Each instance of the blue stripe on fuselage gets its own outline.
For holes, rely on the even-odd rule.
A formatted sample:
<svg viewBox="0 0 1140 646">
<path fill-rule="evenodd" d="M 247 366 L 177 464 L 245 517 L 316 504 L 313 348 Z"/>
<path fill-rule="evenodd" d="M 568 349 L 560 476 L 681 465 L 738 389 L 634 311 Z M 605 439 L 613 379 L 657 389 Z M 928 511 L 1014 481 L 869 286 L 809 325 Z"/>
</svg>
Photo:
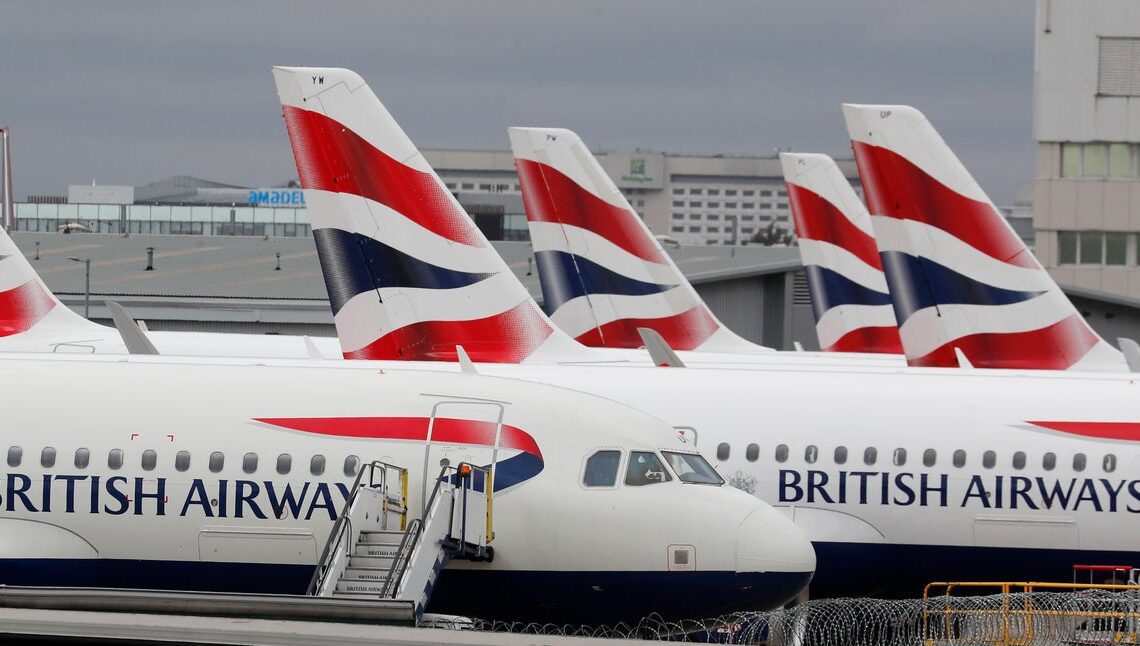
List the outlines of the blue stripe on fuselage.
<svg viewBox="0 0 1140 646">
<path fill-rule="evenodd" d="M 993 306 L 1005 305 L 1026 301 L 1044 294 L 1044 291 L 1019 291 L 1000 288 L 975 280 L 927 258 L 913 256 L 899 251 L 888 251 L 880 254 L 896 316 L 901 326 L 916 311 L 944 304 L 959 304 Z"/>
<path fill-rule="evenodd" d="M 583 257 L 560 251 L 547 250 L 534 252 L 546 311 L 552 313 L 565 303 L 575 298 L 589 294 L 604 294 L 634 296 L 663 293 L 676 285 L 650 283 L 625 276 Z"/>
<path fill-rule="evenodd" d="M 323 271 L 330 302 L 335 316 L 347 301 L 358 294 L 380 288 L 401 287 L 433 289 L 453 289 L 475 284 L 495 274 L 458 271 L 437 266 L 416 258 L 370 237 L 337 229 L 315 229 L 313 233 Z"/>
</svg>

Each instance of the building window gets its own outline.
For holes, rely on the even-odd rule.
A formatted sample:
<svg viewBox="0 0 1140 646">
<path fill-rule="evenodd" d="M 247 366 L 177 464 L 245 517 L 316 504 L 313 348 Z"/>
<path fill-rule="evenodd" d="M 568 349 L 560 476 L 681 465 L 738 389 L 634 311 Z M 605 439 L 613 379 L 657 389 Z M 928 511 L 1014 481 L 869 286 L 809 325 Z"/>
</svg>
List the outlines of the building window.
<svg viewBox="0 0 1140 646">
<path fill-rule="evenodd" d="M 720 207 L 720 203 L 716 201 L 711 201 L 706 205 L 710 208 L 718 208 Z"/>
<path fill-rule="evenodd" d="M 712 196 L 717 196 L 721 193 L 719 189 L 710 189 L 707 191 L 707 195 Z"/>
<path fill-rule="evenodd" d="M 772 196 L 772 191 L 768 190 L 761 190 L 760 192 L 760 196 L 763 197 L 768 197 Z"/>
<path fill-rule="evenodd" d="M 707 216 L 707 220 L 714 221 L 720 220 L 720 215 L 718 214 L 710 214 L 708 215 Z"/>
<path fill-rule="evenodd" d="M 684 214 L 680 213 L 672 213 L 671 216 L 673 220 L 680 220 L 684 219 Z"/>
<path fill-rule="evenodd" d="M 1097 94 L 1107 96 L 1140 96 L 1140 68 L 1135 64 L 1140 58 L 1140 38 L 1102 37 L 1099 39 L 1098 78 Z"/>
<path fill-rule="evenodd" d="M 689 203 L 689 207 L 699 208 L 702 206 L 702 202 L 698 201 L 690 201 Z"/>
<path fill-rule="evenodd" d="M 684 191 L 685 192 L 683 188 L 673 188 L 672 191 L 672 195 L 684 195 Z"/>
<path fill-rule="evenodd" d="M 748 197 L 756 195 L 754 190 L 744 190 L 742 193 L 743 196 Z"/>
<path fill-rule="evenodd" d="M 736 209 L 737 207 L 737 203 L 735 202 L 726 202 L 725 204 L 725 208 L 732 209 Z"/>
<path fill-rule="evenodd" d="M 690 188 L 689 190 L 689 194 L 692 195 L 701 195 L 703 191 L 699 188 Z"/>
<path fill-rule="evenodd" d="M 1105 247 L 1104 264 L 1122 266 L 1127 263 L 1127 246 L 1129 234 L 1118 232 L 1105 232 Z"/>
<path fill-rule="evenodd" d="M 702 219 L 702 214 L 698 213 L 692 213 L 688 216 L 690 220 L 698 220 Z"/>
<path fill-rule="evenodd" d="M 684 226 L 672 226 L 671 228 L 671 232 L 676 233 L 680 233 L 684 231 Z"/>
<path fill-rule="evenodd" d="M 673 207 L 684 207 L 684 201 L 680 200 L 675 200 L 671 203 Z"/>
<path fill-rule="evenodd" d="M 1066 142 L 1061 145 L 1061 177 L 1082 177 L 1099 179 L 1112 178 L 1137 178 L 1137 168 L 1135 160 L 1138 147 L 1134 144 L 1115 142 L 1092 142 L 1084 143 Z"/>
<path fill-rule="evenodd" d="M 1084 231 L 1058 231 L 1058 265 L 1096 265 L 1123 266 L 1136 264 L 1133 258 L 1134 234 L 1122 232 Z"/>
<path fill-rule="evenodd" d="M 689 233 L 700 233 L 701 231 L 701 227 L 699 226 L 690 226 L 689 229 Z"/>
<path fill-rule="evenodd" d="M 719 227 L 715 226 L 710 226 L 706 229 L 708 233 L 719 233 L 720 229 Z"/>
</svg>

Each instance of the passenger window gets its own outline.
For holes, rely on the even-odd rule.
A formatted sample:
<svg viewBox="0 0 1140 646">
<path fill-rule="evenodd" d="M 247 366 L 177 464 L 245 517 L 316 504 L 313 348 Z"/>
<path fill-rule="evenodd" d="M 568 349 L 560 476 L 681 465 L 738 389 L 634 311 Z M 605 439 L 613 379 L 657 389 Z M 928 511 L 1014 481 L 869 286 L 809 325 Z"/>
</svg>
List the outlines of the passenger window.
<svg viewBox="0 0 1140 646">
<path fill-rule="evenodd" d="M 289 473 L 291 469 L 291 455 L 282 453 L 277 457 L 276 468 L 277 473 L 284 475 Z"/>
<path fill-rule="evenodd" d="M 923 462 L 924 466 L 929 467 L 933 467 L 936 463 L 936 450 L 932 449 L 926 449 L 923 454 Z"/>
<path fill-rule="evenodd" d="M 1050 471 L 1054 469 L 1056 465 L 1056 456 L 1053 452 L 1048 452 L 1043 455 L 1042 462 L 1043 470 Z"/>
<path fill-rule="evenodd" d="M 716 454 L 718 461 L 725 461 L 729 459 L 730 451 L 730 445 L 726 443 L 721 443 L 717 445 Z"/>
<path fill-rule="evenodd" d="M 22 448 L 17 446 L 13 446 L 9 448 L 7 456 L 7 464 L 11 467 L 18 467 L 22 460 Z"/>
<path fill-rule="evenodd" d="M 1026 455 L 1023 451 L 1018 451 L 1013 454 L 1012 463 L 1013 468 L 1019 470 L 1024 469 L 1026 462 Z"/>
<path fill-rule="evenodd" d="M 960 449 L 954 451 L 952 459 L 953 465 L 958 468 L 965 467 L 967 455 L 965 451 Z"/>
<path fill-rule="evenodd" d="M 1116 467 L 1116 458 L 1114 454 L 1106 454 L 1103 460 L 1103 470 L 1110 473 L 1114 471 Z"/>
<path fill-rule="evenodd" d="M 312 457 L 310 463 L 310 471 L 312 475 L 319 476 L 323 474 L 325 469 L 325 456 L 317 454 Z"/>
<path fill-rule="evenodd" d="M 906 464 L 907 454 L 906 449 L 902 448 L 896 448 L 893 453 L 892 461 L 895 466 L 902 466 Z"/>
<path fill-rule="evenodd" d="M 750 462 L 754 462 L 758 460 L 759 454 L 759 446 L 756 444 L 749 444 L 746 448 L 746 459 Z"/>
<path fill-rule="evenodd" d="M 610 487 L 615 486 L 620 458 L 620 452 L 615 450 L 602 450 L 595 453 L 587 459 L 583 476 L 583 484 L 587 487 Z"/>
<path fill-rule="evenodd" d="M 80 448 L 76 450 L 74 461 L 74 464 L 76 468 L 84 469 L 88 467 L 90 460 L 90 451 L 86 448 Z"/>
<path fill-rule="evenodd" d="M 256 472 L 258 464 L 258 457 L 256 453 L 250 452 L 243 455 L 242 469 L 245 474 L 252 474 Z"/>
<path fill-rule="evenodd" d="M 1073 471 L 1080 472 L 1084 470 L 1086 466 L 1086 458 L 1085 454 L 1081 453 L 1074 454 L 1073 463 Z"/>
<path fill-rule="evenodd" d="M 847 456 L 848 452 L 846 446 L 837 446 L 834 451 L 834 462 L 840 465 L 845 464 L 847 460 Z"/>
<path fill-rule="evenodd" d="M 781 444 L 776 447 L 774 457 L 777 462 L 782 463 L 786 462 L 789 452 L 788 446 L 784 444 Z"/>
<path fill-rule="evenodd" d="M 155 468 L 157 460 L 157 454 L 155 450 L 149 450 L 149 449 L 142 452 L 141 463 L 143 470 L 149 471 Z"/>
<path fill-rule="evenodd" d="M 873 447 L 869 447 L 864 450 L 863 460 L 866 465 L 874 465 L 877 460 L 877 449 Z"/>
<path fill-rule="evenodd" d="M 806 463 L 811 464 L 815 463 L 818 457 L 818 448 L 814 445 L 808 445 L 805 449 L 804 459 Z"/>
<path fill-rule="evenodd" d="M 108 455 L 108 466 L 110 469 L 117 470 L 122 467 L 124 459 L 124 454 L 122 450 L 118 449 L 112 449 Z"/>
<path fill-rule="evenodd" d="M 991 450 L 988 450 L 983 453 L 983 467 L 987 469 L 991 469 L 995 466 L 996 462 L 996 456 L 995 452 Z"/>
<path fill-rule="evenodd" d="M 191 454 L 187 451 L 183 450 L 177 452 L 175 459 L 175 469 L 180 472 L 184 472 L 189 470 Z"/>
<path fill-rule="evenodd" d="M 640 486 L 668 481 L 672 479 L 655 453 L 639 451 L 631 452 L 624 483 L 629 486 Z"/>
<path fill-rule="evenodd" d="M 359 472 L 360 459 L 354 455 L 350 455 L 345 459 L 343 471 L 345 476 L 354 476 Z"/>
<path fill-rule="evenodd" d="M 56 461 L 56 449 L 52 447 L 45 447 L 41 452 L 41 466 L 45 468 L 49 468 L 53 467 Z"/>
<path fill-rule="evenodd" d="M 224 454 L 221 452 L 212 452 L 209 458 L 208 467 L 211 473 L 218 473 L 224 468 Z"/>
</svg>

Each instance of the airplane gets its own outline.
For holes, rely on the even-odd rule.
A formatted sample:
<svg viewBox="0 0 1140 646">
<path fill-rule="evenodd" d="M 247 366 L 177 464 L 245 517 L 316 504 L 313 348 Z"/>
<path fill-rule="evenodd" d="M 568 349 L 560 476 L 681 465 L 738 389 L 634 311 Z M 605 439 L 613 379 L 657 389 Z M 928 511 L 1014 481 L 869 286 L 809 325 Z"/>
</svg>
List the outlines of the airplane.
<svg viewBox="0 0 1140 646">
<path fill-rule="evenodd" d="M 0 352 L 46 352 L 86 354 L 101 353 L 125 354 L 130 351 L 116 328 L 104 326 L 88 320 L 61 303 L 45 284 L 8 234 L 0 227 Z M 265 335 L 162 331 L 148 331 L 147 336 L 158 352 L 171 355 L 277 357 L 286 358 L 339 357 L 339 343 L 333 338 Z"/>
<path fill-rule="evenodd" d="M 780 153 L 797 240 L 811 297 L 820 347 L 823 351 L 904 354 L 869 215 L 864 205 L 834 161 L 826 155 L 798 153 Z"/>
<path fill-rule="evenodd" d="M 715 452 L 718 468 L 732 484 L 786 510 L 813 541 L 820 559 L 811 588 L 813 597 L 872 593 L 914 596 L 927 581 L 945 579 L 1067 577 L 1072 562 L 1129 562 L 1140 556 L 1132 536 L 1140 506 L 1134 444 L 1140 437 L 1140 404 L 1128 375 L 916 368 L 851 361 L 814 365 L 799 361 L 763 367 L 664 369 L 647 366 L 508 364 L 502 358 L 516 353 L 516 338 L 534 338 L 533 348 L 554 333 L 550 326 L 537 328 L 545 335 L 485 337 L 479 372 L 552 384 L 611 397 L 665 419 L 701 448 Z M 456 275 L 494 273 L 493 261 L 476 252 L 485 246 L 456 242 L 463 220 L 456 204 L 440 210 L 447 216 L 436 222 L 424 205 L 453 205 L 439 181 L 360 76 L 346 69 L 277 67 L 273 71 L 316 235 L 328 240 L 340 237 L 352 243 L 326 247 L 321 260 L 332 293 L 344 294 L 335 320 L 349 350 L 369 347 L 362 357 L 387 361 L 344 362 L 344 369 L 397 365 L 406 357 L 450 358 L 443 352 L 422 352 L 422 348 L 443 348 L 477 296 Z M 431 246 L 435 285 L 410 279 L 425 273 L 405 269 L 421 245 Z M 400 352 L 401 344 L 387 341 L 405 325 L 421 325 L 420 348 Z M 370 280 L 347 281 L 371 272 L 405 279 L 374 298 Z M 421 298 L 449 316 L 444 329 L 409 306 Z M 390 193 L 410 187 L 411 168 L 422 200 L 403 193 L 397 205 Z M 419 369 L 450 370 L 448 362 L 410 361 Z M 381 160 L 384 171 L 373 173 L 359 160 Z M 371 262 L 361 265 L 352 245 L 364 248 Z M 392 170 L 393 159 L 405 160 L 408 168 Z M 396 207 L 415 211 L 405 218 Z"/>
<path fill-rule="evenodd" d="M 576 133 L 566 129 L 511 127 L 508 132 L 518 174 L 545 305 L 553 323 L 585 346 L 598 347 L 637 348 L 643 345 L 637 327 L 648 327 L 658 332 L 674 350 L 711 352 L 768 353 L 774 350 L 747 341 L 724 326 L 711 312 Z"/>
<path fill-rule="evenodd" d="M 378 461 L 407 469 L 407 510 L 424 507 L 441 458 L 493 469 L 475 488 L 494 482 L 491 518 L 493 559 L 452 561 L 440 575 L 427 610 L 493 619 L 598 623 L 636 620 L 654 612 L 677 619 L 780 606 L 809 581 L 815 560 L 810 543 L 779 511 L 724 484 L 700 454 L 664 422 L 614 401 L 534 383 L 468 374 L 321 368 L 355 363 L 293 360 L 296 366 L 239 365 L 249 359 L 0 354 L 0 390 L 5 397 L 4 486 L 0 493 L 0 585 L 123 587 L 304 594 L 334 522 L 346 507 L 361 469 Z M 65 407 L 51 403 L 63 383 L 80 385 L 67 390 Z M 132 399 L 129 406 L 108 406 L 126 394 Z"/>
<path fill-rule="evenodd" d="M 1062 370 L 1127 371 L 1125 357 L 1092 329 L 1013 230 L 955 154 L 921 112 L 910 106 L 843 104 L 843 111 L 864 189 L 908 362 L 914 366 L 960 366 Z"/>
</svg>

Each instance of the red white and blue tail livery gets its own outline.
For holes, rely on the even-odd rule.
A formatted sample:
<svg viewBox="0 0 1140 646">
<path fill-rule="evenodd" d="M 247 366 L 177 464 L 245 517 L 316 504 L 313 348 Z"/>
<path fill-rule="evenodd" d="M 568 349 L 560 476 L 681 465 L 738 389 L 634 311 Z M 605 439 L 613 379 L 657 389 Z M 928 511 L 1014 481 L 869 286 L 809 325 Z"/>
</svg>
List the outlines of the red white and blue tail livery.
<svg viewBox="0 0 1140 646">
<path fill-rule="evenodd" d="M 843 108 L 907 357 L 911 366 L 958 366 L 957 349 L 973 367 L 996 368 L 1107 371 L 1126 371 L 1124 357 L 1095 333 L 1023 243 L 923 114 L 910 106 L 845 104 Z"/>
<path fill-rule="evenodd" d="M 0 350 L 10 350 L 7 338 L 19 336 L 22 340 L 31 337 L 43 337 L 63 343 L 99 336 L 107 329 L 83 318 L 62 304 L 49 290 L 6 232 L 0 229 Z"/>
<path fill-rule="evenodd" d="M 780 153 L 796 234 L 810 293 L 820 347 L 822 351 L 903 354 L 902 346 L 885 276 L 880 261 L 870 217 L 864 205 L 834 161 L 823 154 Z"/>
<path fill-rule="evenodd" d="M 673 349 L 744 353 L 769 351 L 734 334 L 720 323 L 680 272 L 576 133 L 563 128 L 509 128 L 509 134 L 518 172 L 546 308 L 555 324 L 580 342 L 591 347 L 636 348 L 644 345 L 636 329 L 643 326 L 656 330 Z"/>
<path fill-rule="evenodd" d="M 408 360 L 456 360 L 455 345 L 462 345 L 473 360 L 487 362 L 520 362 L 542 348 L 561 347 L 571 352 L 575 345 L 552 325 L 362 78 L 346 69 L 276 67 L 273 72 L 309 213 L 343 352 L 346 358 Z"/>
</svg>

